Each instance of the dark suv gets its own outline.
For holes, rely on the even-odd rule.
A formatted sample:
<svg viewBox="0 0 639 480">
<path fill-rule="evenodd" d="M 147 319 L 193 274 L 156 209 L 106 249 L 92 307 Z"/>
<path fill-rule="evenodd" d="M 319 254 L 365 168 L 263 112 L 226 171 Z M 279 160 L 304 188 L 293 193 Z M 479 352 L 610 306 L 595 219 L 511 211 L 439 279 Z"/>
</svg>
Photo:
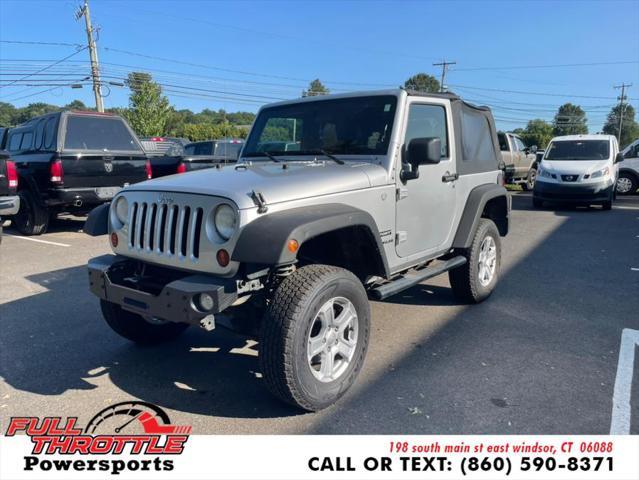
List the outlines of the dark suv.
<svg viewBox="0 0 639 480">
<path fill-rule="evenodd" d="M 3 148 L 9 151 L 16 164 L 19 180 L 20 209 L 13 219 L 13 223 L 23 235 L 37 235 L 45 232 L 51 218 L 61 212 L 84 213 L 99 204 L 109 201 L 124 186 L 148 179 L 152 173 L 147 158 L 136 136 L 124 119 L 116 115 L 91 112 L 65 111 L 40 116 L 12 129 L 5 135 Z"/>
</svg>

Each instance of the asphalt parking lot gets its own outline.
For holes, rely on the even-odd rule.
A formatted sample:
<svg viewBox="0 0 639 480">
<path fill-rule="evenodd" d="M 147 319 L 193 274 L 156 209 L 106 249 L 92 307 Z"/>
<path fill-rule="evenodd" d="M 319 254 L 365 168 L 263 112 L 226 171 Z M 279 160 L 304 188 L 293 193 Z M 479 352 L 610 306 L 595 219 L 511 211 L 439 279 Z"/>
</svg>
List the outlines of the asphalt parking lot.
<svg viewBox="0 0 639 480">
<path fill-rule="evenodd" d="M 0 252 L 0 418 L 36 415 L 75 416 L 85 423 L 100 409 L 119 400 L 140 399 L 165 407 L 174 423 L 192 425 L 195 434 L 257 433 L 458 434 L 609 434 L 621 335 L 624 328 L 639 330 L 639 196 L 621 198 L 611 210 L 571 208 L 533 210 L 528 193 L 513 194 L 512 231 L 503 243 L 502 277 L 495 293 L 487 302 L 472 307 L 457 304 L 449 290 L 445 274 L 382 302 L 374 302 L 372 341 L 365 366 L 355 388 L 337 405 L 317 414 L 301 413 L 274 400 L 263 386 L 257 363 L 257 344 L 220 328 L 211 334 L 194 328 L 172 343 L 150 348 L 136 347 L 114 334 L 102 320 L 97 300 L 87 291 L 86 259 L 109 251 L 106 238 L 92 238 L 81 233 L 82 220 L 73 218 L 60 219 L 47 234 L 30 239 L 20 238 L 7 227 Z M 639 361 L 636 355 L 634 368 L 625 368 L 625 382 L 632 379 L 630 432 L 639 434 Z"/>
</svg>

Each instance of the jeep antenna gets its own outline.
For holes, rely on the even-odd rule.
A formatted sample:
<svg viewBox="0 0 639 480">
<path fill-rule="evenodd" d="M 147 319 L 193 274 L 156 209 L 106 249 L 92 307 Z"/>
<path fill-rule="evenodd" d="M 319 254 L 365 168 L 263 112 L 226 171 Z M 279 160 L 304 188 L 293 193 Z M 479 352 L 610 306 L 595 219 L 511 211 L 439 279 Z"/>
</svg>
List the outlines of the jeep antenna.
<svg viewBox="0 0 639 480">
<path fill-rule="evenodd" d="M 97 49 L 93 35 L 96 30 L 91 23 L 90 12 L 88 0 L 84 0 L 84 5 L 79 7 L 75 14 L 76 21 L 77 20 L 84 16 L 86 28 L 88 44 L 88 48 L 90 53 L 91 69 L 91 74 L 93 82 L 93 89 L 95 97 L 96 109 L 99 112 L 104 112 L 104 107 L 101 93 L 99 69 Z"/>
</svg>

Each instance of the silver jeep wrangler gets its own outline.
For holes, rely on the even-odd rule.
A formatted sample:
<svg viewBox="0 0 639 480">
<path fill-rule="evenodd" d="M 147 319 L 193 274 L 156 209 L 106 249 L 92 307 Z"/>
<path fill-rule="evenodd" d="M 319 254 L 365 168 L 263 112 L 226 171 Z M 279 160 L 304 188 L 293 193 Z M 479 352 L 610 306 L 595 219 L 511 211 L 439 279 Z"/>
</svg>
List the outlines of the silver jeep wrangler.
<svg viewBox="0 0 639 480">
<path fill-rule="evenodd" d="M 447 271 L 454 294 L 461 302 L 476 303 L 486 299 L 496 286 L 500 272 L 501 238 L 508 233 L 510 202 L 498 167 L 501 155 L 490 109 L 469 105 L 453 94 L 427 94 L 400 89 L 306 98 L 273 104 L 260 109 L 237 164 L 148 181 L 125 188 L 112 202 L 91 212 L 84 230 L 91 235 L 109 234 L 113 254 L 89 260 L 90 290 L 101 299 L 102 315 L 113 330 L 136 343 L 153 343 L 173 339 L 193 324 L 212 331 L 217 322 L 259 338 L 259 359 L 266 386 L 280 399 L 307 410 L 319 410 L 332 404 L 350 388 L 363 365 L 369 341 L 371 314 L 368 296 L 380 301 L 431 277 Z"/>
</svg>

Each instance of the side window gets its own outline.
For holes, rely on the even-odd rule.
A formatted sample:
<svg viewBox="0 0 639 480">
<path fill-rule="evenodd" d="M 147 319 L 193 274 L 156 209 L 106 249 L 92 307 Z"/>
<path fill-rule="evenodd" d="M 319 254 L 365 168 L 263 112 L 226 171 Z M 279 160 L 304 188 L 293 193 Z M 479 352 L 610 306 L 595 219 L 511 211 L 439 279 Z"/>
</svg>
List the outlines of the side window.
<svg viewBox="0 0 639 480">
<path fill-rule="evenodd" d="M 624 156 L 624 158 L 635 158 L 639 157 L 639 144 L 636 145 L 628 150 Z"/>
<path fill-rule="evenodd" d="M 20 146 L 20 150 L 24 150 L 23 151 L 32 149 L 33 137 L 33 132 L 31 131 L 26 131 L 28 132 L 24 132 Z"/>
<path fill-rule="evenodd" d="M 448 146 L 448 137 L 445 108 L 441 106 L 418 104 L 412 104 L 410 107 L 407 124 L 405 140 L 405 146 L 407 147 L 411 140 L 415 138 L 420 138 L 439 137 L 441 141 L 442 157 L 449 157 Z"/>
<path fill-rule="evenodd" d="M 48 119 L 44 128 L 44 137 L 43 144 L 42 148 L 48 150 L 52 149 L 56 143 L 56 118 L 52 117 Z"/>
<path fill-rule="evenodd" d="M 39 121 L 38 122 L 35 129 L 35 140 L 33 146 L 34 149 L 37 150 L 41 149 L 43 144 L 44 134 L 44 128 L 46 121 L 47 120 L 43 119 Z"/>
<path fill-rule="evenodd" d="M 212 149 L 213 151 L 213 143 L 211 142 L 205 142 L 200 145 L 199 155 L 211 155 L 213 154 Z"/>
<path fill-rule="evenodd" d="M 502 151 L 510 151 L 507 135 L 503 133 L 499 133 L 498 135 L 498 139 L 501 152 Z"/>
<path fill-rule="evenodd" d="M 9 138 L 8 145 L 8 150 L 14 152 L 19 150 L 20 148 L 21 141 L 23 136 L 21 132 L 15 132 L 17 133 L 12 133 Z"/>
<path fill-rule="evenodd" d="M 487 118 L 484 114 L 469 107 L 462 106 L 462 159 L 464 163 L 475 164 L 477 167 L 464 167 L 463 170 L 469 170 L 478 169 L 478 171 L 488 171 L 496 166 L 496 155 L 490 125 Z"/>
<path fill-rule="evenodd" d="M 516 147 L 518 151 L 523 151 L 527 148 L 526 147 L 520 138 L 516 137 L 513 137 Z"/>
</svg>

